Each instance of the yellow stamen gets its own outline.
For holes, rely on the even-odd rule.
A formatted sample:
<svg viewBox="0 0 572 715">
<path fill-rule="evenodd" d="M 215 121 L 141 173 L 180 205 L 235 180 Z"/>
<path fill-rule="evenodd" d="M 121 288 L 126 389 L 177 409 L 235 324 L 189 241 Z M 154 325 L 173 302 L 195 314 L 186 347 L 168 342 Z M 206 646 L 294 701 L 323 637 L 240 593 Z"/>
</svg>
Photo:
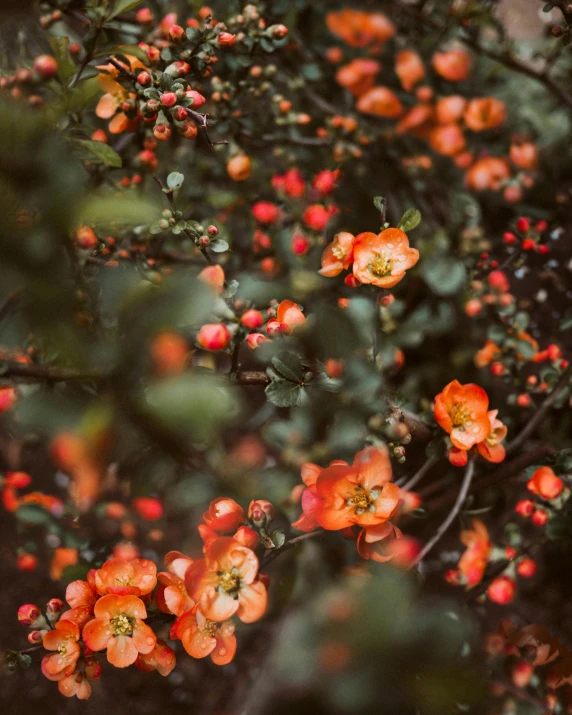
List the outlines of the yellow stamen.
<svg viewBox="0 0 572 715">
<path fill-rule="evenodd" d="M 377 277 L 383 277 L 388 275 L 391 273 L 393 266 L 393 262 L 383 253 L 377 253 L 372 261 L 369 265 L 369 270 Z"/>
<path fill-rule="evenodd" d="M 110 621 L 112 632 L 114 636 L 131 636 L 133 632 L 133 625 L 132 620 L 124 613 L 120 614 L 120 615 L 113 617 Z"/>
</svg>

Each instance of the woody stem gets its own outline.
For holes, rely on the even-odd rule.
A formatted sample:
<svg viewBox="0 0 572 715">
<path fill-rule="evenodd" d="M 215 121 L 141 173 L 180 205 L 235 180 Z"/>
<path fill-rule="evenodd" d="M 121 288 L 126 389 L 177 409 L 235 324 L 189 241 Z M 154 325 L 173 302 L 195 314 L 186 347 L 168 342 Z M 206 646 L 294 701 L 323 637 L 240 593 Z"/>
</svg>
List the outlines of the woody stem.
<svg viewBox="0 0 572 715">
<path fill-rule="evenodd" d="M 323 535 L 324 531 L 321 529 L 315 531 L 303 534 L 292 539 L 279 548 L 268 551 L 263 557 L 260 564 L 260 569 L 266 566 L 283 553 L 303 541 L 314 537 Z"/>
</svg>

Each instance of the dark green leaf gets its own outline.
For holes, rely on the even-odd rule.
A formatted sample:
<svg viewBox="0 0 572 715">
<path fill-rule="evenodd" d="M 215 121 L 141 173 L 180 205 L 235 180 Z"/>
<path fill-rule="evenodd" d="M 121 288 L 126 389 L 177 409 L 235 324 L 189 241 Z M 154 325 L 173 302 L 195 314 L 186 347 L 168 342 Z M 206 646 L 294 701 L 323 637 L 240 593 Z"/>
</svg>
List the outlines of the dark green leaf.
<svg viewBox="0 0 572 715">
<path fill-rule="evenodd" d="M 265 391 L 268 401 L 280 407 L 289 407 L 300 406 L 307 403 L 309 398 L 305 389 L 301 386 L 284 379 L 276 378 L 266 387 Z"/>
<path fill-rule="evenodd" d="M 81 148 L 84 159 L 94 163 L 99 163 L 116 168 L 121 168 L 122 164 L 122 160 L 119 154 L 111 147 L 105 143 L 91 140 L 72 140 L 75 145 Z"/>
<path fill-rule="evenodd" d="M 67 83 L 70 78 L 76 73 L 76 66 L 69 52 L 69 47 L 70 41 L 68 36 L 53 36 L 48 39 L 55 57 L 58 63 L 58 74 L 62 81 L 62 83 Z"/>
<path fill-rule="evenodd" d="M 209 248 L 216 253 L 220 253 L 228 250 L 229 246 L 228 242 L 223 239 L 219 238 L 213 238 L 209 244 Z"/>
<path fill-rule="evenodd" d="M 272 364 L 281 376 L 294 383 L 299 384 L 303 379 L 303 368 L 299 356 L 292 352 L 285 351 L 280 353 L 272 358 Z"/>
<path fill-rule="evenodd" d="M 15 513 L 16 517 L 21 521 L 27 524 L 33 524 L 37 525 L 50 523 L 52 519 L 50 515 L 46 510 L 39 506 L 33 505 L 26 505 L 19 507 Z"/>
<path fill-rule="evenodd" d="M 143 0 L 116 0 L 112 12 L 108 16 L 107 20 L 109 21 L 116 17 L 122 13 L 130 10 L 136 7 Z"/>
<path fill-rule="evenodd" d="M 408 209 L 403 215 L 399 222 L 397 227 L 401 229 L 406 233 L 414 229 L 418 226 L 421 221 L 421 214 L 419 210 L 415 209 Z"/>
</svg>

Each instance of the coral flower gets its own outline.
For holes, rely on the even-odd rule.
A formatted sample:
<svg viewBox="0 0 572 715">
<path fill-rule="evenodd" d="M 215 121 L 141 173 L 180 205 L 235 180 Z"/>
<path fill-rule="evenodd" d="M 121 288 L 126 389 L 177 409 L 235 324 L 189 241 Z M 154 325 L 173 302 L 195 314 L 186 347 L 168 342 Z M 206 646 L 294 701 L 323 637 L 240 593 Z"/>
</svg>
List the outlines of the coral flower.
<svg viewBox="0 0 572 715">
<path fill-rule="evenodd" d="M 156 644 L 156 637 L 152 629 L 142 621 L 148 616 L 144 603 L 135 596 L 129 595 L 121 596 L 111 594 L 103 596 L 96 604 L 94 610 L 95 618 L 87 623 L 83 630 L 83 639 L 87 647 L 94 651 L 100 651 L 107 648 L 107 657 L 109 662 L 118 668 L 127 667 L 136 661 L 139 653 L 146 654 L 152 652 Z"/>
<path fill-rule="evenodd" d="M 218 294 L 222 294 L 224 290 L 225 277 L 224 270 L 220 265 L 216 264 L 217 265 L 208 266 L 201 270 L 197 276 L 197 278 L 214 289 Z"/>
<path fill-rule="evenodd" d="M 460 49 L 448 50 L 450 51 L 437 52 L 432 59 L 432 64 L 435 71 L 445 79 L 451 82 L 458 82 L 466 79 L 470 71 L 471 61 L 470 55 L 464 50 Z"/>
<path fill-rule="evenodd" d="M 476 367 L 484 367 L 500 357 L 503 351 L 491 340 L 487 340 L 483 348 L 476 353 L 474 360 Z"/>
<path fill-rule="evenodd" d="M 410 92 L 417 83 L 422 80 L 425 75 L 425 69 L 422 61 L 420 57 L 416 52 L 409 50 L 400 51 L 396 56 L 395 71 L 398 76 L 402 86 L 405 91 Z"/>
<path fill-rule="evenodd" d="M 502 101 L 493 97 L 486 97 L 471 100 L 465 110 L 463 116 L 465 123 L 469 129 L 475 132 L 479 132 L 500 126 L 505 121 L 506 111 L 506 106 Z"/>
<path fill-rule="evenodd" d="M 109 125 L 109 133 L 116 134 L 130 130 L 137 126 L 136 122 L 130 119 L 122 112 L 115 114 L 123 102 L 129 98 L 136 98 L 135 94 L 130 95 L 124 87 L 116 81 L 119 71 L 112 63 L 97 68 L 106 71 L 98 74 L 98 81 L 101 88 L 105 93 L 100 99 L 95 110 L 96 116 L 103 119 L 113 118 Z M 130 71 L 138 69 L 147 69 L 136 57 L 125 55 L 129 62 L 129 67 L 119 60 L 115 61 Z"/>
<path fill-rule="evenodd" d="M 165 677 L 169 675 L 176 665 L 176 656 L 174 651 L 162 641 L 158 641 L 153 650 L 147 654 L 140 654 L 135 662 L 136 667 L 140 670 L 148 672 L 157 671 L 161 676 Z"/>
<path fill-rule="evenodd" d="M 198 604 L 205 617 L 216 622 L 225 621 L 236 613 L 243 622 L 250 623 L 260 619 L 264 615 L 267 605 L 267 594 L 265 586 L 258 578 L 259 561 L 252 550 L 240 544 L 231 537 L 219 537 L 206 546 L 204 558 L 194 562 L 186 572 L 185 583 L 188 593 Z"/>
<path fill-rule="evenodd" d="M 538 149 L 532 142 L 525 142 L 523 143 L 513 143 L 510 148 L 509 155 L 511 162 L 518 168 L 526 170 L 533 170 L 537 168 L 538 162 Z"/>
<path fill-rule="evenodd" d="M 477 449 L 480 455 L 492 463 L 498 463 L 504 460 L 506 452 L 504 446 L 500 443 L 505 439 L 507 432 L 507 428 L 501 421 L 497 419 L 498 410 L 493 410 L 488 412 L 488 416 L 490 424 L 490 430 L 485 440 L 477 444 Z"/>
<path fill-rule="evenodd" d="M 399 122 L 396 126 L 396 134 L 402 134 L 411 131 L 416 130 L 414 133 L 425 130 L 425 127 L 433 117 L 433 108 L 427 104 L 418 104 L 410 109 L 406 114 Z"/>
<path fill-rule="evenodd" d="M 339 85 L 347 89 L 357 97 L 361 96 L 373 86 L 376 74 L 381 70 L 381 66 L 377 61 L 369 59 L 358 58 L 343 66 L 336 72 L 336 80 Z"/>
<path fill-rule="evenodd" d="M 432 129 L 429 135 L 429 142 L 432 149 L 439 154 L 446 156 L 454 156 L 463 150 L 466 144 L 466 141 L 462 130 L 458 124 L 453 122 L 449 124 L 442 124 L 438 125 Z"/>
<path fill-rule="evenodd" d="M 446 386 L 440 394 L 435 397 L 434 414 L 437 422 L 449 435 L 454 446 L 462 450 L 468 450 L 476 444 L 483 441 L 489 434 L 491 426 L 487 411 L 489 402 L 487 394 L 482 388 L 475 384 L 462 385 L 455 379 Z"/>
<path fill-rule="evenodd" d="M 465 578 L 467 587 L 472 587 L 480 582 L 484 574 L 489 558 L 492 546 L 487 529 L 483 522 L 479 520 L 472 520 L 473 529 L 463 531 L 460 536 L 460 539 L 467 548 L 463 554 L 458 564 L 458 568 Z"/>
<path fill-rule="evenodd" d="M 277 320 L 280 325 L 280 331 L 287 334 L 291 334 L 295 328 L 305 324 L 306 320 L 304 315 L 297 304 L 290 300 L 282 300 L 277 309 Z"/>
<path fill-rule="evenodd" d="M 395 228 L 387 228 L 378 235 L 368 232 L 357 235 L 354 246 L 353 274 L 360 283 L 372 284 L 382 288 L 391 288 L 404 278 L 405 272 L 416 264 L 419 258 L 418 249 L 410 248 L 408 238 L 403 230 Z"/>
<path fill-rule="evenodd" d="M 43 658 L 41 668 L 44 676 L 53 681 L 60 681 L 74 672 L 80 653 L 80 647 L 78 641 L 80 637 L 80 631 L 78 625 L 68 620 L 61 620 L 56 623 L 55 629 L 47 632 L 43 638 L 42 644 L 45 649 L 56 652 L 47 655 Z"/>
<path fill-rule="evenodd" d="M 369 114 L 389 118 L 395 118 L 399 116 L 403 113 L 403 105 L 393 91 L 386 87 L 382 86 L 375 86 L 362 95 L 358 101 L 356 106 L 357 110 L 365 114 Z"/>
<path fill-rule="evenodd" d="M 214 663 L 218 665 L 225 665 L 233 660 L 236 650 L 236 636 L 234 635 L 235 627 L 231 621 L 224 621 L 220 623 L 208 619 L 201 613 L 200 608 L 196 607 L 183 614 L 176 620 L 171 629 L 171 639 L 181 639 L 184 648 L 188 654 L 195 658 L 202 658 L 210 655 Z"/>
<path fill-rule="evenodd" d="M 438 100 L 435 106 L 435 115 L 436 121 L 440 124 L 448 124 L 459 121 L 463 116 L 468 101 L 461 95 L 449 95 Z"/>
<path fill-rule="evenodd" d="M 317 528 L 319 525 L 314 515 L 314 510 L 319 501 L 316 489 L 316 481 L 324 469 L 318 465 L 313 463 L 304 463 L 301 468 L 301 477 L 306 487 L 303 491 L 301 498 L 302 514 L 296 521 L 292 523 L 293 527 L 304 532 L 310 532 Z M 339 464 L 348 465 L 344 462 L 339 462 Z M 337 463 L 333 461 L 330 466 Z"/>
<path fill-rule="evenodd" d="M 364 527 L 374 526 L 388 520 L 398 509 L 400 498 L 400 489 L 390 482 L 392 475 L 391 465 L 387 451 L 368 447 L 357 454 L 351 467 L 343 462 L 335 462 L 319 473 L 315 484 L 316 502 L 313 506 L 312 514 L 319 526 L 327 530 L 340 530 L 357 524 Z"/>
<path fill-rule="evenodd" d="M 347 232 L 340 232 L 334 236 L 334 240 L 324 249 L 321 259 L 321 268 L 318 272 L 323 275 L 329 277 L 335 277 L 350 266 L 353 260 L 353 247 L 355 240 L 355 236 Z"/>
<path fill-rule="evenodd" d="M 96 571 L 95 578 L 95 585 L 99 595 L 111 594 L 127 596 L 128 595 L 138 596 L 145 595 L 151 592 L 157 583 L 156 566 L 151 560 L 137 558 L 127 562 L 116 558 L 112 558 L 106 561 L 101 568 Z"/>
<path fill-rule="evenodd" d="M 489 190 L 498 191 L 509 178 L 511 174 L 509 166 L 505 159 L 496 157 L 485 157 L 475 162 L 465 176 L 465 183 L 467 188 L 478 191 Z"/>
<path fill-rule="evenodd" d="M 352 47 L 364 47 L 374 44 L 380 46 L 396 33 L 396 29 L 392 22 L 382 13 L 370 13 L 346 8 L 338 12 L 329 12 L 326 16 L 326 22 L 328 29 Z"/>
<path fill-rule="evenodd" d="M 76 696 L 80 700 L 85 700 L 90 697 L 92 690 L 91 686 L 85 674 L 81 673 L 78 669 L 76 671 L 58 682 L 58 688 L 60 693 L 66 697 L 71 697 Z"/>
<path fill-rule="evenodd" d="M 157 605 L 161 611 L 179 616 L 186 611 L 191 609 L 195 604 L 194 600 L 189 596 L 186 590 L 184 580 L 187 569 L 193 563 L 193 559 L 177 551 L 169 551 L 164 558 L 164 563 L 169 572 L 162 572 L 158 573 L 158 577 L 159 585 L 156 592 L 156 599 Z"/>
<path fill-rule="evenodd" d="M 95 569 L 91 569 L 87 576 L 87 581 L 79 580 L 73 581 L 67 585 L 65 597 L 67 602 L 71 608 L 63 613 L 60 620 L 68 620 L 72 621 L 82 628 L 89 619 L 93 618 L 95 604 L 99 597 L 95 585 Z"/>
<path fill-rule="evenodd" d="M 527 488 L 533 493 L 547 500 L 556 499 L 563 491 L 564 485 L 563 481 L 558 477 L 550 467 L 544 466 L 536 469 L 531 478 L 527 483 Z"/>
<path fill-rule="evenodd" d="M 224 497 L 219 497 L 211 502 L 208 510 L 203 513 L 203 520 L 208 527 L 217 535 L 226 535 L 234 533 L 240 524 L 245 521 L 245 516 L 242 507 L 232 499 Z"/>
<path fill-rule="evenodd" d="M 388 521 L 362 530 L 358 536 L 356 544 L 358 553 L 362 558 L 375 561 L 379 563 L 383 563 L 392 559 L 395 554 L 392 550 L 395 540 L 402 538 L 402 533 L 398 528 Z"/>
</svg>

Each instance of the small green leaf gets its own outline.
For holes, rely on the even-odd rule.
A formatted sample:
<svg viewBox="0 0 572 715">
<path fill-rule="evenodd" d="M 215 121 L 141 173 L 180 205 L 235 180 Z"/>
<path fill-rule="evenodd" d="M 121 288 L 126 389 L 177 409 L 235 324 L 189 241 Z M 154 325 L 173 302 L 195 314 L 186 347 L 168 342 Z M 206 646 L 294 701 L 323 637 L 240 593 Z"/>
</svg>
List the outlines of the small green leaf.
<svg viewBox="0 0 572 715">
<path fill-rule="evenodd" d="M 276 530 L 271 533 L 270 537 L 275 548 L 279 548 L 283 546 L 286 540 L 285 533 L 281 530 Z"/>
<path fill-rule="evenodd" d="M 210 242 L 208 247 L 213 251 L 217 253 L 225 252 L 229 249 L 229 245 L 227 241 L 223 239 L 219 238 L 213 238 Z"/>
<path fill-rule="evenodd" d="M 53 36 L 48 39 L 55 57 L 58 63 L 58 74 L 63 83 L 67 83 L 70 78 L 76 73 L 76 66 L 69 52 L 69 47 L 70 41 L 68 36 Z"/>
<path fill-rule="evenodd" d="M 385 197 L 380 196 L 376 196 L 375 198 L 374 196 L 373 202 L 375 207 L 380 213 L 384 213 L 386 209 L 386 201 Z"/>
<path fill-rule="evenodd" d="M 91 140 L 76 139 L 71 141 L 76 145 L 82 149 L 83 158 L 93 163 L 100 163 L 115 168 L 122 168 L 122 160 L 119 154 L 111 147 L 105 143 Z"/>
<path fill-rule="evenodd" d="M 419 210 L 415 209 L 408 209 L 403 215 L 397 226 L 406 233 L 414 229 L 418 226 L 421 221 L 421 214 Z"/>
<path fill-rule="evenodd" d="M 303 368 L 299 356 L 292 352 L 283 351 L 272 358 L 272 363 L 279 374 L 287 380 L 296 384 L 299 384 L 303 379 Z"/>
<path fill-rule="evenodd" d="M 178 172 L 173 172 L 168 175 L 167 180 L 167 184 L 168 188 L 172 190 L 176 190 L 180 188 L 184 181 L 184 175 Z"/>
<path fill-rule="evenodd" d="M 266 388 L 265 391 L 268 401 L 280 407 L 288 407 L 301 406 L 307 403 L 309 399 L 306 390 L 301 385 L 297 385 L 285 379 L 278 378 L 273 380 Z"/>
<path fill-rule="evenodd" d="M 116 0 L 112 11 L 107 18 L 108 22 L 122 13 L 130 10 L 137 6 L 143 0 Z"/>
<path fill-rule="evenodd" d="M 21 521 L 27 524 L 32 524 L 37 525 L 50 523 L 51 519 L 50 514 L 46 510 L 39 506 L 33 505 L 26 505 L 19 507 L 15 513 L 16 517 Z"/>
</svg>

